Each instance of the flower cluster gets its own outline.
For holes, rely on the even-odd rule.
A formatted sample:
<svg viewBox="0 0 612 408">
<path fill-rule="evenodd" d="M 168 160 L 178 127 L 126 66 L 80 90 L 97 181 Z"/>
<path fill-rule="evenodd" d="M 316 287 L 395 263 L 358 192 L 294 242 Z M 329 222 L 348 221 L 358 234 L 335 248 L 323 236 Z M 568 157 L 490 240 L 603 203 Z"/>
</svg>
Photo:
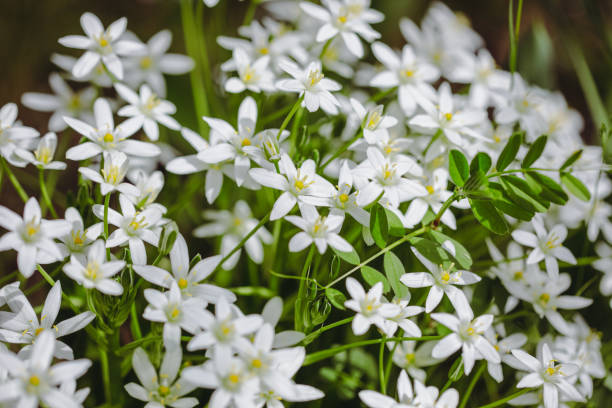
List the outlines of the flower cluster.
<svg viewBox="0 0 612 408">
<path fill-rule="evenodd" d="M 60 45 L 83 51 L 78 57 L 54 55 L 52 61 L 64 71 L 48 77 L 53 94 L 24 93 L 23 106 L 51 114 L 46 135 L 17 121 L 17 106 L 8 102 L 0 111 L 0 158 L 3 170 L 24 202 L 23 216 L 0 205 L 0 251 L 16 251 L 16 271 L 2 282 L 39 275 L 52 286 L 42 308 L 29 304 L 29 288 L 17 281 L 0 288 L 0 359 L 0 406 L 80 407 L 91 402 L 123 405 L 139 400 L 148 407 L 193 407 L 207 402 L 211 408 L 280 408 L 286 403 L 353 398 L 372 408 L 464 407 L 483 373 L 515 392 L 497 402 L 554 408 L 593 397 L 595 381 L 606 377 L 601 340 L 579 311 L 593 304 L 592 284 L 601 277 L 601 296 L 612 296 L 612 209 L 605 199 L 612 190 L 601 147 L 583 145 L 582 120 L 560 94 L 528 84 L 519 73 L 501 70 L 467 21 L 441 3 L 433 3 L 420 24 L 403 17 L 398 27 L 406 43 L 399 49 L 389 46 L 373 26 L 386 19 L 368 0 L 322 0 L 320 6 L 309 1 L 264 3 L 262 21 L 247 19 L 237 37 L 217 36 L 217 43 L 232 56 L 200 87 L 208 62 L 199 50 L 189 56 L 167 53 L 173 36 L 165 29 L 144 43 L 128 30 L 126 17 L 105 26 L 93 13 L 81 15 L 83 34 L 60 37 Z M 191 70 L 199 132 L 184 126 L 174 116 L 183 105 L 168 100 L 164 74 L 181 75 Z M 59 200 L 45 174 L 73 170 L 80 181 L 65 199 Z M 10 169 L 31 164 L 39 171 L 40 200 L 28 194 Z M 351 352 L 377 344 L 380 393 L 360 370 L 368 370 L 372 356 L 353 358 Z M 77 388 L 77 381 L 90 367 L 92 359 L 99 362 L 100 389 Z M 181 3 L 187 42 L 200 40 L 190 1 Z M 335 368 L 322 367 L 319 379 L 298 374 L 300 369 L 333 356 Z M 236 99 L 238 106 L 208 107 L 206 94 L 218 91 L 223 106 Z M 327 332 L 350 322 L 352 331 L 339 341 Z M 578 260 L 571 239 L 584 234 L 584 251 Z M 590 266 L 603 273 L 583 283 L 584 268 Z M 56 323 L 62 307 L 70 317 Z M 205 224 L 195 226 L 201 210 Z M 598 257 L 586 256 L 592 245 Z M 74 91 L 69 83 L 85 82 Z"/>
</svg>

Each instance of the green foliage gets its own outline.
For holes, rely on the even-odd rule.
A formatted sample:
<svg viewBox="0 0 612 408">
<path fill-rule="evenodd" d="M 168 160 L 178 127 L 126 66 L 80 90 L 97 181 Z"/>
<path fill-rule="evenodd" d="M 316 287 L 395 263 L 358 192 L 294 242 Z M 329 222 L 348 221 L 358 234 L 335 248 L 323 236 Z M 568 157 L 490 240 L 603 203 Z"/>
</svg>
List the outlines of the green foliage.
<svg viewBox="0 0 612 408">
<path fill-rule="evenodd" d="M 400 282 L 400 278 L 405 272 L 404 266 L 399 258 L 393 253 L 389 251 L 385 253 L 384 258 L 384 270 L 390 285 L 396 297 L 401 298 L 406 297 L 409 293 L 408 288 Z"/>
<path fill-rule="evenodd" d="M 449 172 L 451 179 L 455 185 L 459 187 L 463 187 L 469 176 L 469 169 L 468 162 L 464 154 L 457 150 L 452 149 L 449 153 Z"/>
<path fill-rule="evenodd" d="M 383 293 L 387 293 L 391 288 L 387 279 L 382 273 L 373 268 L 369 266 L 363 266 L 361 269 L 361 274 L 364 280 L 371 286 L 373 286 L 379 282 L 382 282 L 383 286 Z"/>
</svg>

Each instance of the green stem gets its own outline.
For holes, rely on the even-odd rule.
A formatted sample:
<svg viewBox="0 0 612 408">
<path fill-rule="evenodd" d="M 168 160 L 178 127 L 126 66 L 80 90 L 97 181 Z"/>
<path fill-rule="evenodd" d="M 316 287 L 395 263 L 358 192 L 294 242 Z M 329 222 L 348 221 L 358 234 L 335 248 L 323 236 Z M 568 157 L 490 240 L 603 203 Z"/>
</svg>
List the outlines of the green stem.
<svg viewBox="0 0 612 408">
<path fill-rule="evenodd" d="M 277 135 L 277 140 L 280 140 L 281 135 L 288 125 L 291 119 L 294 115 L 300 106 L 304 96 L 302 94 L 294 104 L 289 112 L 283 121 L 280 128 L 279 129 Z"/>
<path fill-rule="evenodd" d="M 27 202 L 29 197 L 17 179 L 7 163 L 3 157 L 0 157 L 0 162 L 3 168 L 5 173 L 8 175 L 9 179 L 20 197 L 24 203 Z"/>
<path fill-rule="evenodd" d="M 192 0 L 181 0 L 181 16 L 186 48 L 188 54 L 194 61 L 196 65 L 190 73 L 191 87 L 196 110 L 198 127 L 202 136 L 206 134 L 206 128 L 201 118 L 208 115 L 208 107 L 206 99 L 200 58 L 198 56 L 198 40 L 197 31 L 194 18 Z"/>
<path fill-rule="evenodd" d="M 525 388 L 512 394 L 508 395 L 508 396 L 496 401 L 479 407 L 477 408 L 492 408 L 500 406 L 505 404 L 509 401 L 532 390 L 531 388 Z"/>
<path fill-rule="evenodd" d="M 311 333 L 302 340 L 302 345 L 307 345 L 313 341 L 323 333 L 336 327 L 352 322 L 355 316 L 351 316 L 351 317 L 338 321 L 322 327 L 315 331 Z"/>
<path fill-rule="evenodd" d="M 362 262 L 354 267 L 344 274 L 327 285 L 326 285 L 325 289 L 331 287 L 337 283 L 341 281 L 372 261 L 394 248 L 414 237 L 422 234 L 430 228 L 425 226 L 418 229 L 406 235 L 390 244 Z"/>
<path fill-rule="evenodd" d="M 300 275 L 304 280 L 300 281 L 299 290 L 298 288 L 297 298 L 295 302 L 294 313 L 294 324 L 295 330 L 299 331 L 303 331 L 304 328 L 303 309 L 305 301 L 305 293 L 307 288 L 307 284 L 305 279 L 309 271 L 315 251 L 315 247 L 314 243 L 311 245 L 304 264 L 301 275 Z"/>
<path fill-rule="evenodd" d="M 271 211 L 252 229 L 251 229 L 247 235 L 243 237 L 241 241 L 226 255 L 222 258 L 218 265 L 215 269 L 215 271 L 220 267 L 235 253 L 242 248 L 248 239 L 252 237 L 269 219 Z"/>
<path fill-rule="evenodd" d="M 130 314 L 131 313 L 130 329 L 131 327 L 132 336 L 134 340 L 138 340 L 142 339 L 142 334 L 139 323 L 139 317 L 136 308 L 136 302 L 134 301 L 132 302 Z"/>
<path fill-rule="evenodd" d="M 438 212 L 435 217 L 431 224 L 434 226 L 437 226 L 442 216 L 446 210 L 450 207 L 457 197 L 457 193 L 453 191 L 453 193 L 443 204 L 443 205 Z"/>
<path fill-rule="evenodd" d="M 379 379 L 381 392 L 382 394 L 386 394 L 386 385 L 384 369 L 384 359 L 385 343 L 381 342 L 379 346 L 378 367 L 379 375 Z M 383 339 L 385 338 L 384 336 Z"/>
<path fill-rule="evenodd" d="M 260 1 L 256 0 L 251 0 L 248 8 L 243 20 L 242 25 L 245 26 L 249 25 L 253 19 L 253 18 L 255 14 L 256 7 Z"/>
<path fill-rule="evenodd" d="M 317 362 L 331 357 L 339 353 L 349 349 L 366 346 L 389 342 L 412 341 L 422 341 L 439 340 L 444 336 L 423 336 L 421 337 L 393 337 L 362 341 L 344 345 L 325 350 L 324 350 L 307 355 L 304 361 L 303 366 L 311 365 Z"/>
<path fill-rule="evenodd" d="M 398 87 L 394 87 L 383 90 L 377 93 L 370 98 L 369 101 L 373 102 L 377 102 L 382 99 L 391 94 L 398 89 L 396 88 Z"/>
<path fill-rule="evenodd" d="M 108 240 L 109 235 L 108 214 L 111 193 L 110 192 L 106 194 L 104 202 L 104 215 L 103 219 L 104 231 L 104 240 Z M 110 248 L 106 248 L 106 255 L 107 261 L 110 261 Z"/>
<path fill-rule="evenodd" d="M 463 408 L 465 407 L 474 388 L 479 379 L 483 373 L 487 365 L 486 361 L 482 361 L 477 371 L 472 378 L 466 390 L 463 395 L 461 402 L 458 408 Z"/>
<path fill-rule="evenodd" d="M 103 348 L 99 348 L 99 358 L 101 366 L 102 375 L 104 390 L 104 394 L 106 402 L 109 403 L 111 402 L 112 396 L 109 365 L 108 356 L 108 352 Z"/>
<path fill-rule="evenodd" d="M 514 12 L 513 10 L 514 0 L 509 0 L 508 19 L 508 26 L 509 40 L 510 44 L 509 49 L 510 54 L 509 57 L 509 64 L 510 72 L 513 73 L 516 71 L 516 54 L 517 56 L 516 47 L 516 39 L 514 27 L 514 15 L 513 17 Z"/>
<path fill-rule="evenodd" d="M 161 336 L 153 335 L 148 335 L 148 336 L 135 340 L 117 349 L 115 352 L 118 355 L 124 355 L 128 352 L 140 346 L 151 342 L 158 341 L 162 340 Z"/>
<path fill-rule="evenodd" d="M 518 41 L 519 36 L 520 32 L 520 27 L 522 15 L 523 4 L 523 0 L 519 0 L 518 4 L 516 21 L 515 26 L 515 39 Z"/>
<path fill-rule="evenodd" d="M 321 172 L 334 160 L 342 154 L 356 141 L 363 135 L 363 129 L 360 130 L 360 131 L 355 134 L 353 138 L 352 138 L 348 141 L 339 149 L 335 151 L 329 159 L 328 159 L 322 164 L 320 168 Z"/>
<path fill-rule="evenodd" d="M 325 43 L 319 55 L 318 59 L 321 60 L 324 56 L 327 50 L 331 44 L 334 38 L 334 37 L 330 38 L 325 42 Z"/>
<path fill-rule="evenodd" d="M 58 217 L 50 198 L 47 190 L 46 185 L 44 178 L 44 171 L 41 167 L 39 170 L 39 182 L 41 194 L 43 199 L 50 211 L 53 217 L 57 219 Z"/>
<path fill-rule="evenodd" d="M 385 386 L 387 386 L 390 377 L 390 373 L 392 365 L 393 360 L 393 356 L 400 342 L 396 342 L 393 346 L 393 347 L 389 356 L 386 364 L 384 376 L 385 380 Z"/>
</svg>

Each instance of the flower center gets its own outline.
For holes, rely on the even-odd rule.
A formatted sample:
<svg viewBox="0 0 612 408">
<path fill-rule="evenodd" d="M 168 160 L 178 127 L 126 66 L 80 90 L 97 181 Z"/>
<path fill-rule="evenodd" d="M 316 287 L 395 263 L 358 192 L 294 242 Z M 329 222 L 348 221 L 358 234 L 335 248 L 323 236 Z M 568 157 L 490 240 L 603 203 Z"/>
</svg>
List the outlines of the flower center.
<svg viewBox="0 0 612 408">
<path fill-rule="evenodd" d="M 515 280 L 519 280 L 523 279 L 523 272 L 521 271 L 516 271 L 513 275 L 513 279 Z"/>
<path fill-rule="evenodd" d="M 257 359 L 253 359 L 251 365 L 255 368 L 261 368 L 262 366 L 263 365 L 261 360 L 256 358 Z"/>
<path fill-rule="evenodd" d="M 409 69 L 404 69 L 399 73 L 405 78 L 409 78 L 413 77 L 414 73 L 414 71 Z"/>
<path fill-rule="evenodd" d="M 429 185 L 428 186 L 427 184 L 426 189 L 431 196 L 434 192 L 435 191 L 433 186 Z"/>
<path fill-rule="evenodd" d="M 150 56 L 146 56 L 140 59 L 140 67 L 145 70 L 150 68 L 152 65 L 153 61 L 151 57 Z"/>
<path fill-rule="evenodd" d="M 180 310 L 176 307 L 174 307 L 171 312 L 171 315 L 172 319 L 176 319 L 180 314 Z"/>
<path fill-rule="evenodd" d="M 249 146 L 252 144 L 250 140 L 251 139 L 249 139 L 245 137 L 245 138 L 242 139 L 241 144 L 242 147 Z"/>
<path fill-rule="evenodd" d="M 339 199 L 342 203 L 346 203 L 349 199 L 349 195 L 345 193 L 343 193 L 339 195 Z"/>
<path fill-rule="evenodd" d="M 269 49 L 266 47 L 262 47 L 258 50 L 260 54 L 265 55 L 269 54 Z"/>
<path fill-rule="evenodd" d="M 92 261 L 90 261 L 87 265 L 84 274 L 88 279 L 94 280 L 96 279 L 99 271 L 100 266 L 98 262 Z"/>
<path fill-rule="evenodd" d="M 186 279 L 182 278 L 178 280 L 178 285 L 180 289 L 185 289 L 188 285 L 188 281 Z"/>
<path fill-rule="evenodd" d="M 101 172 L 104 177 L 104 179 L 107 183 L 115 185 L 116 184 L 120 181 L 120 170 L 119 166 L 114 165 L 110 165 L 108 169 L 102 169 Z"/>
<path fill-rule="evenodd" d="M 541 304 L 546 305 L 550 300 L 550 295 L 547 293 L 543 293 L 539 296 L 539 300 Z"/>
<path fill-rule="evenodd" d="M 308 75 L 309 85 L 311 87 L 315 85 L 321 81 L 324 77 L 324 75 L 319 69 L 316 69 L 309 71 Z"/>
<path fill-rule="evenodd" d="M 42 327 L 40 327 L 36 329 L 35 332 L 35 336 L 38 336 L 43 330 L 44 332 L 44 328 Z"/>
<path fill-rule="evenodd" d="M 145 221 L 145 219 L 142 215 L 140 218 L 136 216 L 134 216 L 130 222 L 129 227 L 134 231 L 145 227 L 149 225 Z"/>
<path fill-rule="evenodd" d="M 112 143 L 114 141 L 114 137 L 112 133 L 108 132 L 103 136 L 103 141 L 106 143 Z"/>
<path fill-rule="evenodd" d="M 158 387 L 158 393 L 162 396 L 166 396 L 170 393 L 170 389 L 168 386 L 162 385 Z"/>
<path fill-rule="evenodd" d="M 450 121 L 452 119 L 453 115 L 452 113 L 445 113 L 444 116 L 447 121 Z"/>
<path fill-rule="evenodd" d="M 53 154 L 49 148 L 47 147 L 42 147 L 44 148 L 37 149 L 35 152 L 35 156 L 36 160 L 44 164 L 48 164 Z"/>
<path fill-rule="evenodd" d="M 146 111 L 151 111 L 157 107 L 161 102 L 161 101 L 156 94 L 151 94 L 145 103 L 144 107 Z"/>
<path fill-rule="evenodd" d="M 38 386 L 40 384 L 40 380 L 38 376 L 34 375 L 32 375 L 29 379 L 29 383 L 34 386 Z"/>
<path fill-rule="evenodd" d="M 242 77 L 243 82 L 248 83 L 255 81 L 256 77 L 256 73 L 254 69 L 249 66 L 245 68 Z"/>
</svg>

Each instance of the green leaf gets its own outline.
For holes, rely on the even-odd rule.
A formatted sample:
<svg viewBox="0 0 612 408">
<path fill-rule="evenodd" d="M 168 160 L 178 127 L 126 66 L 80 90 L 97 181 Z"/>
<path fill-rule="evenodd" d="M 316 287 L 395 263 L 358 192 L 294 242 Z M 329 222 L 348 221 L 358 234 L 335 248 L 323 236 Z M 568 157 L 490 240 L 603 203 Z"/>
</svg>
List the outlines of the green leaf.
<svg viewBox="0 0 612 408">
<path fill-rule="evenodd" d="M 387 279 L 382 273 L 371 267 L 367 266 L 363 266 L 361 269 L 361 273 L 364 280 L 371 286 L 373 286 L 379 282 L 382 282 L 383 286 L 383 293 L 387 293 L 391 288 Z"/>
<path fill-rule="evenodd" d="M 461 267 L 468 270 L 471 266 L 473 261 L 469 253 L 465 247 L 460 243 L 454 239 L 440 232 L 432 229 L 429 233 L 433 240 L 437 242 L 441 245 L 446 241 L 450 241 L 454 245 L 455 251 L 455 255 L 454 257 Z"/>
<path fill-rule="evenodd" d="M 489 185 L 491 193 L 494 197 L 492 202 L 496 208 L 504 213 L 520 220 L 529 221 L 533 218 L 535 211 L 533 210 L 528 210 L 523 207 L 516 204 L 511 200 L 500 184 L 496 183 L 490 183 Z"/>
<path fill-rule="evenodd" d="M 462 378 L 464 372 L 463 365 L 463 361 L 461 356 L 455 360 L 450 369 L 448 373 L 448 378 L 451 382 L 455 382 Z"/>
<path fill-rule="evenodd" d="M 546 145 L 547 141 L 547 135 L 543 135 L 536 139 L 529 149 L 521 165 L 522 168 L 529 168 L 541 155 Z"/>
<path fill-rule="evenodd" d="M 340 291 L 333 288 L 329 288 L 325 289 L 325 294 L 328 299 L 332 305 L 338 309 L 342 310 L 346 310 L 345 306 L 344 305 L 345 301 L 347 300 L 345 295 L 341 292 Z"/>
<path fill-rule="evenodd" d="M 479 152 L 472 160 L 470 164 L 470 168 L 469 171 L 471 176 L 479 172 L 485 174 L 488 172 L 491 167 L 492 163 L 491 159 L 489 155 L 483 152 Z"/>
<path fill-rule="evenodd" d="M 330 274 L 329 279 L 332 280 L 337 276 L 339 275 L 340 269 L 340 258 L 336 255 L 334 255 L 330 263 Z"/>
<path fill-rule="evenodd" d="M 353 265 L 356 265 L 360 263 L 360 259 L 358 254 L 357 253 L 354 248 L 353 248 L 351 252 L 342 252 L 332 248 L 332 249 L 337 256 L 342 259 L 346 262 Z"/>
<path fill-rule="evenodd" d="M 564 205 L 568 201 L 569 197 L 562 188 L 556 181 L 549 177 L 539 173 L 535 172 L 531 172 L 526 174 L 526 178 L 528 181 L 532 181 L 540 186 L 542 190 L 540 194 L 545 198 L 556 204 L 560 205 Z"/>
<path fill-rule="evenodd" d="M 450 260 L 448 253 L 437 243 L 428 239 L 420 237 L 416 237 L 409 239 L 409 243 L 413 246 L 427 259 L 436 264 L 442 264 Z"/>
<path fill-rule="evenodd" d="M 467 192 L 471 192 L 476 191 L 480 189 L 488 184 L 488 180 L 485 173 L 477 171 L 471 175 L 467 180 L 463 188 Z"/>
<path fill-rule="evenodd" d="M 388 232 L 390 236 L 400 237 L 404 236 L 406 231 L 404 226 L 398 216 L 389 209 L 385 208 L 385 212 L 387 220 L 388 228 Z"/>
<path fill-rule="evenodd" d="M 582 182 L 570 173 L 562 172 L 561 175 L 561 180 L 564 186 L 574 195 L 578 198 L 584 201 L 589 201 L 591 197 L 590 192 Z"/>
<path fill-rule="evenodd" d="M 581 157 L 583 150 L 581 149 L 576 151 L 564 162 L 560 168 L 560 170 L 563 170 L 569 167 L 573 164 Z"/>
<path fill-rule="evenodd" d="M 472 211 L 477 220 L 486 228 L 494 233 L 501 235 L 505 235 L 509 232 L 509 228 L 505 219 L 490 201 L 476 200 L 469 199 Z"/>
<path fill-rule="evenodd" d="M 387 243 L 388 233 L 387 216 L 386 218 L 385 209 L 380 204 L 376 204 L 372 209 L 370 213 L 370 229 L 374 240 L 377 246 L 379 246 L 381 249 L 385 247 Z"/>
<path fill-rule="evenodd" d="M 539 212 L 546 212 L 550 205 L 551 204 L 531 188 L 527 181 L 516 176 L 508 175 L 500 177 L 500 180 L 510 198 L 518 205 L 528 207 L 527 209 Z"/>
<path fill-rule="evenodd" d="M 395 254 L 391 252 L 387 252 L 384 256 L 384 267 L 385 273 L 390 284 L 395 294 L 399 298 L 403 298 L 409 294 L 408 288 L 399 281 L 401 277 L 405 272 L 404 266 L 399 258 Z"/>
<path fill-rule="evenodd" d="M 469 167 L 468 162 L 465 156 L 459 151 L 454 149 L 449 152 L 449 170 L 450 176 L 454 184 L 461 188 L 464 185 L 469 176 Z"/>
<path fill-rule="evenodd" d="M 510 165 L 515 158 L 519 150 L 521 144 L 522 138 L 520 133 L 514 133 L 510 138 L 508 142 L 502 151 L 497 161 L 496 166 L 497 171 L 502 171 Z"/>
</svg>

